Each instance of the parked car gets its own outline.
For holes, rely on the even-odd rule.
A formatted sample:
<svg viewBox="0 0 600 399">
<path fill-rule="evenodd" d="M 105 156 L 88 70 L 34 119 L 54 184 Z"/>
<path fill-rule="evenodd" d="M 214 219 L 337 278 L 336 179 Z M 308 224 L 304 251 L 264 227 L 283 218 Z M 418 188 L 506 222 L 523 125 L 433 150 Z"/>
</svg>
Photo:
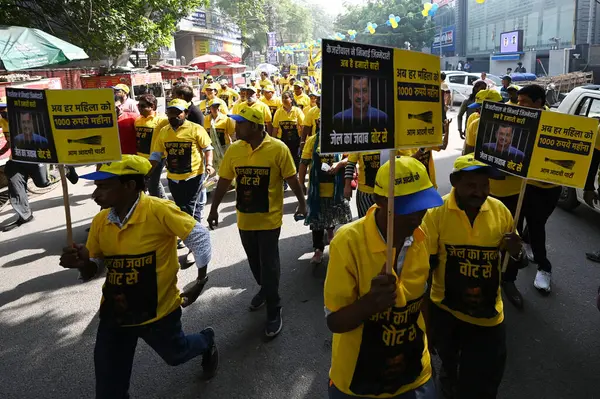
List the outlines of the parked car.
<svg viewBox="0 0 600 399">
<path fill-rule="evenodd" d="M 555 111 L 567 114 L 576 115 L 594 118 L 600 120 L 600 85 L 591 85 L 576 88 L 569 92 Z M 588 206 L 583 199 L 583 190 L 569 187 L 563 187 L 560 199 L 558 205 L 565 210 L 570 211 L 576 208 L 581 204 Z M 600 208 L 593 208 L 596 212 L 600 213 Z"/>
<path fill-rule="evenodd" d="M 481 73 L 470 73 L 459 71 L 446 71 L 446 80 L 445 80 L 453 94 L 453 102 L 460 103 L 471 95 L 473 87 L 473 83 L 481 78 Z M 487 74 L 487 77 L 494 82 L 496 90 L 499 90 L 502 85 L 500 77 L 491 74 Z"/>
</svg>

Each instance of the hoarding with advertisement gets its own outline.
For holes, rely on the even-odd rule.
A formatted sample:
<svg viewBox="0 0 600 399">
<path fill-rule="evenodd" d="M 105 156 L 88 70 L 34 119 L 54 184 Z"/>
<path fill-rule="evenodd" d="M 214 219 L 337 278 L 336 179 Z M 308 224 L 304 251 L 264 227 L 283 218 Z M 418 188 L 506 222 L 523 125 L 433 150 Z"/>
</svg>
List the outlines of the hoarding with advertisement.
<svg viewBox="0 0 600 399">
<path fill-rule="evenodd" d="M 431 49 L 431 54 L 440 54 L 440 48 L 443 55 L 444 54 L 455 53 L 455 26 L 448 26 L 450 27 L 443 28 L 441 33 L 439 33 L 434 37 Z"/>
<path fill-rule="evenodd" d="M 514 30 L 516 31 L 505 32 L 500 34 L 500 53 L 514 53 L 523 51 L 523 30 Z"/>
</svg>

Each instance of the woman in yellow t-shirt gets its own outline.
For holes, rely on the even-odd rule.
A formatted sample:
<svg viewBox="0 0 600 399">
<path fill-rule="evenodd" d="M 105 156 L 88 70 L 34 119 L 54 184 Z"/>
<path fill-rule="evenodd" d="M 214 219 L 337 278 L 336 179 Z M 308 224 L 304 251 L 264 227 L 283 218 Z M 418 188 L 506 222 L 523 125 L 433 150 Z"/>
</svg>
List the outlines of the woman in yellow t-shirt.
<svg viewBox="0 0 600 399">
<path fill-rule="evenodd" d="M 321 264 L 325 243 L 325 230 L 327 230 L 329 243 L 333 238 L 335 225 L 341 225 L 351 222 L 352 218 L 349 202 L 344 196 L 344 177 L 345 169 L 348 159 L 339 155 L 321 155 L 318 147 L 320 130 L 314 135 L 310 136 L 307 140 L 303 150 L 298 172 L 300 184 L 303 188 L 307 169 L 310 165 L 310 176 L 307 200 L 308 208 L 305 224 L 309 226 L 312 234 L 314 253 L 310 264 Z"/>
<path fill-rule="evenodd" d="M 290 150 L 297 169 L 300 161 L 300 133 L 302 130 L 302 124 L 304 120 L 304 113 L 295 104 L 293 93 L 288 91 L 283 93 L 282 98 L 282 107 L 278 109 L 275 113 L 273 121 L 273 129 L 272 136 L 278 138 L 283 141 Z"/>
</svg>

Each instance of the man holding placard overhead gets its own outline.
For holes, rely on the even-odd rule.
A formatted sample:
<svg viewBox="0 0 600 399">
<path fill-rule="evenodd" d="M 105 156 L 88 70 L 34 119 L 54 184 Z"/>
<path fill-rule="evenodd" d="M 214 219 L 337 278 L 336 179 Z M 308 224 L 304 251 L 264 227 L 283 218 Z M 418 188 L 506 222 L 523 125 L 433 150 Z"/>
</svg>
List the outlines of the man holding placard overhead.
<svg viewBox="0 0 600 399">
<path fill-rule="evenodd" d="M 427 234 L 430 254 L 436 258 L 432 280 L 430 316 L 431 336 L 442 362 L 442 389 L 447 398 L 474 399 L 494 399 L 503 375 L 506 358 L 506 343 L 502 297 L 500 288 L 501 280 L 501 250 L 515 262 L 521 263 L 523 255 L 520 238 L 513 231 L 513 219 L 509 210 L 498 200 L 490 197 L 490 178 L 501 174 L 496 169 L 476 160 L 473 154 L 467 154 L 456 159 L 450 179 L 453 189 L 444 199 L 444 205 L 430 210 L 424 219 L 424 227 Z"/>
<path fill-rule="evenodd" d="M 443 201 L 433 186 L 422 163 L 411 157 L 396 157 L 395 172 L 393 230 L 393 242 L 395 257 L 391 274 L 386 274 L 386 242 L 388 219 L 386 210 L 388 205 L 390 165 L 389 160 L 377 172 L 374 190 L 376 206 L 369 209 L 365 217 L 341 227 L 331 244 L 330 257 L 324 291 L 327 325 L 334 334 L 329 389 L 329 399 L 361 398 L 436 399 L 436 388 L 431 378 L 432 371 L 421 307 L 424 300 L 430 267 L 425 233 L 419 227 L 428 209 L 441 206 Z"/>
</svg>

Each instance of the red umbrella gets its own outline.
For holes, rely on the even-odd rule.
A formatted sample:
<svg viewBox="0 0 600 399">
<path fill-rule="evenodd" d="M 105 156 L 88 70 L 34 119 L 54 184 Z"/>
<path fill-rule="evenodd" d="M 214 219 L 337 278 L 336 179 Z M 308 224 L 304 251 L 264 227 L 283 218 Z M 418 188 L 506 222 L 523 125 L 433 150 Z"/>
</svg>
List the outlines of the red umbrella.
<svg viewBox="0 0 600 399">
<path fill-rule="evenodd" d="M 190 61 L 189 66 L 195 66 L 200 69 L 206 70 L 216 65 L 228 64 L 228 61 L 223 58 L 213 54 L 206 54 L 195 58 Z"/>
<path fill-rule="evenodd" d="M 216 52 L 210 53 L 219 56 L 231 63 L 240 63 L 241 61 L 241 57 L 235 55 L 229 52 L 225 51 L 220 51 Z"/>
</svg>

